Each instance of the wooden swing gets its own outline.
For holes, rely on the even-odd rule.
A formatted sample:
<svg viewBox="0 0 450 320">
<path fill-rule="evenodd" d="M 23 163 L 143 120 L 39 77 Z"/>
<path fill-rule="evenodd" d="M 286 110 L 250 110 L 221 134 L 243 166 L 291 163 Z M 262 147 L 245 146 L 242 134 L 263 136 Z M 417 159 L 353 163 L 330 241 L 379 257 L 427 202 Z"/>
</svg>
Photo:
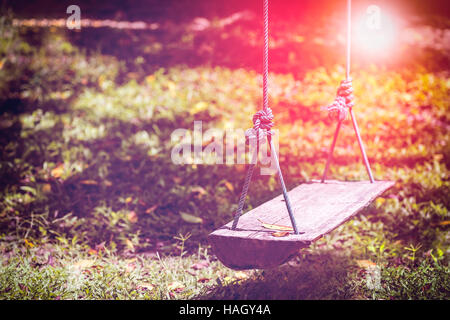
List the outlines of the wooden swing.
<svg viewBox="0 0 450 320">
<path fill-rule="evenodd" d="M 314 241 L 341 225 L 366 207 L 377 197 L 395 184 L 391 181 L 374 181 L 353 111 L 353 91 L 350 78 L 351 0 L 347 0 L 347 46 L 346 79 L 341 82 L 335 101 L 328 107 L 329 113 L 337 118 L 337 126 L 329 152 L 327 161 L 321 181 L 312 181 L 298 186 L 287 192 L 272 139 L 271 131 L 273 116 L 268 104 L 268 0 L 264 0 L 263 110 L 258 111 L 253 118 L 254 127 L 247 132 L 249 139 L 256 139 L 257 147 L 249 166 L 236 212 L 232 221 L 211 233 L 208 238 L 214 253 L 225 266 L 234 269 L 263 269 L 275 267 L 286 262 L 302 248 L 307 247 Z M 349 113 L 365 166 L 369 177 L 369 181 L 346 181 L 326 180 L 327 172 L 332 159 L 332 155 L 341 125 Z M 277 172 L 282 190 L 282 194 L 243 215 L 242 211 L 259 151 L 258 146 L 263 139 L 267 140 L 277 168 Z M 288 215 L 284 214 L 286 206 Z M 283 230 L 276 233 L 274 229 Z M 299 229 L 296 221 L 300 221 Z M 290 223 L 292 227 L 286 227 Z"/>
</svg>

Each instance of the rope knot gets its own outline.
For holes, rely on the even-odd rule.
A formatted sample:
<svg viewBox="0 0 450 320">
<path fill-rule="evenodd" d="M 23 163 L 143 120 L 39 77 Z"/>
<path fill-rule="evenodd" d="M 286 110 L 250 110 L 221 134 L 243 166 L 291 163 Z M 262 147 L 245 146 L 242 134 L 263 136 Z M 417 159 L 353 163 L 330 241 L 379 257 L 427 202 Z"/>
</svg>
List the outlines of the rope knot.
<svg viewBox="0 0 450 320">
<path fill-rule="evenodd" d="M 352 79 L 350 78 L 347 80 L 342 80 L 338 89 L 336 97 L 332 104 L 327 107 L 329 114 L 330 118 L 335 119 L 339 121 L 344 121 L 347 117 L 347 112 L 348 114 L 347 108 L 352 108 L 354 105 L 353 99 L 354 99 L 352 83 Z"/>
<path fill-rule="evenodd" d="M 269 136 L 274 133 L 270 130 L 274 125 L 273 121 L 274 117 L 270 108 L 266 108 L 266 110 L 261 110 L 254 114 L 253 119 L 253 128 L 246 130 L 245 134 L 249 139 L 253 139 L 258 138 L 258 141 L 262 141 L 265 137 L 269 135 Z"/>
<path fill-rule="evenodd" d="M 274 117 L 270 108 L 266 108 L 257 112 L 253 117 L 253 125 L 254 123 L 253 129 L 256 130 L 262 129 L 265 130 L 270 131 L 271 129 L 274 125 L 273 121 Z"/>
</svg>

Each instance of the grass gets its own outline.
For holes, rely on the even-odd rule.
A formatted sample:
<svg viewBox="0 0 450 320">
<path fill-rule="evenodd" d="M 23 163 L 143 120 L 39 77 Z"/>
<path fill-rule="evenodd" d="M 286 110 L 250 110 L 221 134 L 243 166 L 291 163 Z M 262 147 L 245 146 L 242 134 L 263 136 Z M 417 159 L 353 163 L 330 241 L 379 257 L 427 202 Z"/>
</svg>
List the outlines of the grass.
<svg viewBox="0 0 450 320">
<path fill-rule="evenodd" d="M 194 120 L 202 120 L 205 128 L 248 128 L 252 115 L 261 103 L 260 80 L 255 70 L 227 66 L 214 66 L 204 56 L 198 65 L 173 64 L 162 68 L 143 68 L 142 61 L 133 65 L 117 56 L 84 50 L 68 40 L 67 34 L 53 30 L 33 32 L 11 26 L 9 16 L 3 15 L 0 22 L 1 44 L 0 91 L 2 95 L 0 119 L 1 178 L 0 225 L 0 299 L 447 299 L 450 291 L 448 260 L 449 156 L 448 72 L 429 67 L 425 63 L 398 70 L 375 65 L 355 67 L 353 73 L 356 102 L 355 110 L 376 179 L 395 179 L 396 185 L 363 213 L 299 253 L 291 262 L 273 270 L 237 272 L 224 267 L 210 251 L 206 239 L 207 234 L 230 219 L 236 206 L 245 171 L 243 165 L 174 165 L 170 158 L 172 147 L 171 133 L 178 128 L 193 129 Z M 344 70 L 333 61 L 322 67 L 312 67 L 301 73 L 277 72 L 271 73 L 271 102 L 280 136 L 280 162 L 289 188 L 307 180 L 320 178 L 335 125 L 320 109 L 331 102 Z M 347 122 L 341 131 L 329 177 L 340 179 L 366 179 L 365 169 L 360 160 L 351 125 Z M 257 176 L 252 183 L 247 210 L 280 193 L 275 176 Z M 226 31 L 238 37 L 239 25 Z M 204 42 L 221 32 L 217 27 Z M 179 60 L 179 48 L 170 43 Z"/>
<path fill-rule="evenodd" d="M 205 251 L 200 248 L 196 254 L 185 257 L 161 257 L 157 255 L 155 259 L 138 256 L 126 259 L 111 252 L 105 248 L 100 255 L 93 255 L 85 252 L 83 246 L 57 246 L 53 245 L 45 250 L 44 247 L 30 249 L 25 253 L 10 258 L 7 265 L 2 267 L 1 271 L 2 295 L 5 299 L 164 299 L 191 298 L 197 295 L 206 287 L 208 282 L 214 282 L 220 268 L 218 262 L 209 262 Z M 231 271 L 221 270 L 220 274 L 231 277 Z"/>
</svg>

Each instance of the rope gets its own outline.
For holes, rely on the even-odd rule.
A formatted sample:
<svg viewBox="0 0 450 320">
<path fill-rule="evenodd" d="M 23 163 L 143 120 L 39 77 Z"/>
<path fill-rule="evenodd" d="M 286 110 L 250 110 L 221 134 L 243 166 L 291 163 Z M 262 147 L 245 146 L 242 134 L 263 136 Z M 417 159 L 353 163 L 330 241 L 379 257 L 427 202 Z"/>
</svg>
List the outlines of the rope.
<svg viewBox="0 0 450 320">
<path fill-rule="evenodd" d="M 342 121 L 347 117 L 347 111 L 350 115 L 355 133 L 367 172 L 371 183 L 375 182 L 374 181 L 369 162 L 365 150 L 359 131 L 359 130 L 353 110 L 354 103 L 353 102 L 354 97 L 353 94 L 353 90 L 350 76 L 351 54 L 351 0 L 347 0 L 347 29 L 346 52 L 346 79 L 342 81 L 337 93 L 337 96 L 334 102 L 328 108 L 330 118 L 331 117 L 337 118 L 338 122 L 331 147 L 328 155 L 328 159 L 325 168 L 322 179 L 322 183 L 325 181 L 327 172 L 331 161 L 333 152 Z"/>
<path fill-rule="evenodd" d="M 268 139 L 273 133 L 271 130 L 274 124 L 272 120 L 274 117 L 271 109 L 267 106 L 267 111 L 263 110 L 258 111 L 253 117 L 253 121 L 254 127 L 246 131 L 246 136 L 250 141 L 256 138 L 256 149 L 251 162 L 248 168 L 239 200 L 238 204 L 238 208 L 234 214 L 234 218 L 233 222 L 232 229 L 236 229 L 238 221 L 243 212 L 243 208 L 248 192 L 249 187 L 253 173 L 256 164 L 259 151 L 259 143 L 267 137 Z"/>
<path fill-rule="evenodd" d="M 328 113 L 330 118 L 338 120 L 339 122 L 343 121 L 347 118 L 348 114 L 347 109 L 354 107 L 354 99 L 352 83 L 352 78 L 345 79 L 347 80 L 342 80 L 338 88 L 336 97 L 332 104 L 327 107 Z"/>
<path fill-rule="evenodd" d="M 274 126 L 273 119 L 274 117 L 272 111 L 269 106 L 268 95 L 268 51 L 269 47 L 268 34 L 268 25 L 269 21 L 268 16 L 268 0 L 264 0 L 263 9 L 263 18 L 264 22 L 263 35 L 264 40 L 263 51 L 263 109 L 256 112 L 253 116 L 253 128 L 246 131 L 246 135 L 248 139 L 256 139 L 256 143 L 257 147 L 251 163 L 248 168 L 239 200 L 237 209 L 234 214 L 234 218 L 232 227 L 234 230 L 237 226 L 238 221 L 243 212 L 243 208 L 248 192 L 249 186 L 257 160 L 259 149 L 259 142 L 267 136 L 272 134 L 271 128 Z"/>
<path fill-rule="evenodd" d="M 247 131 L 247 135 L 249 138 L 253 138 L 257 137 L 259 142 L 267 136 L 273 134 L 271 129 L 274 125 L 273 120 L 274 117 L 271 108 L 269 107 L 268 88 L 268 82 L 269 46 L 269 36 L 268 27 L 269 23 L 268 8 L 268 0 L 264 0 L 263 9 L 263 18 L 264 22 L 263 35 L 264 40 L 263 51 L 263 109 L 257 112 L 253 117 L 253 130 Z"/>
<path fill-rule="evenodd" d="M 249 165 L 241 194 L 239 200 L 238 204 L 238 208 L 234 214 L 234 218 L 232 226 L 232 229 L 236 229 L 239 219 L 243 212 L 243 207 L 245 203 L 245 200 L 247 196 L 249 187 L 253 173 L 255 165 L 256 165 L 254 161 Z M 257 157 L 257 153 L 255 156 Z"/>
<path fill-rule="evenodd" d="M 263 109 L 255 113 L 253 117 L 253 128 L 246 131 L 246 134 L 249 139 L 256 139 L 256 143 L 257 147 L 251 163 L 248 168 L 242 191 L 240 197 L 237 210 L 234 214 L 234 218 L 232 226 L 233 231 L 237 227 L 238 221 L 243 212 L 242 210 L 248 193 L 249 186 L 257 160 L 259 151 L 259 143 L 267 138 L 270 150 L 275 160 L 276 166 L 286 205 L 293 228 L 295 234 L 299 234 L 287 192 L 284 182 L 276 151 L 273 144 L 272 137 L 273 132 L 270 130 L 274 126 L 273 119 L 274 117 L 271 108 L 269 107 L 268 92 L 268 51 L 269 47 L 268 26 L 269 21 L 268 16 L 268 0 L 264 0 L 264 4 L 263 8 L 264 14 L 264 36 L 263 59 Z"/>
<path fill-rule="evenodd" d="M 351 0 L 347 0 L 347 25 L 346 46 L 346 80 L 351 80 L 350 77 L 351 56 L 351 41 L 352 43 L 351 36 L 352 32 L 351 31 L 351 25 L 352 27 L 351 20 Z"/>
<path fill-rule="evenodd" d="M 274 125 L 273 120 L 274 117 L 271 108 L 269 107 L 268 88 L 268 74 L 269 52 L 268 54 L 269 46 L 269 38 L 268 27 L 269 23 L 268 14 L 268 0 L 264 0 L 263 11 L 264 26 L 263 33 L 264 42 L 263 49 L 263 109 L 254 114 L 253 119 L 253 129 L 246 132 L 249 139 L 257 137 L 259 142 L 267 136 L 273 134 L 271 129 Z"/>
<path fill-rule="evenodd" d="M 338 120 L 340 122 L 344 121 L 348 116 L 348 109 L 352 108 L 354 104 L 353 100 L 354 98 L 353 94 L 352 79 L 350 76 L 351 56 L 351 0 L 347 0 L 347 19 L 346 52 L 346 79 L 342 81 L 337 91 L 337 95 L 334 101 L 331 105 L 327 107 L 328 113 L 330 118 Z"/>
<path fill-rule="evenodd" d="M 263 59 L 263 110 L 267 113 L 269 108 L 268 95 L 268 57 L 269 41 L 268 26 L 269 22 L 268 15 L 268 0 L 264 0 L 263 14 L 264 22 L 264 36 Z"/>
</svg>

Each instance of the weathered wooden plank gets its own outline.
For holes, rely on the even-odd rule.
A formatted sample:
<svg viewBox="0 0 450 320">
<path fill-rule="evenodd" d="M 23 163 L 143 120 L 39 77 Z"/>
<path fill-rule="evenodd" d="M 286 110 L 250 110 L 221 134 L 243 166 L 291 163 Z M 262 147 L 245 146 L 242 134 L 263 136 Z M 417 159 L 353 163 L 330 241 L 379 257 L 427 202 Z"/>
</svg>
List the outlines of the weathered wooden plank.
<svg viewBox="0 0 450 320">
<path fill-rule="evenodd" d="M 232 221 L 208 235 L 215 255 L 227 266 L 234 269 L 267 268 L 274 267 L 285 262 L 301 248 L 309 246 L 312 242 L 333 230 L 369 205 L 375 198 L 394 185 L 393 181 L 377 181 L 373 183 L 366 181 L 349 182 L 331 180 L 324 183 L 317 181 L 300 185 L 289 192 L 289 196 L 300 235 L 295 235 L 291 233 L 284 237 L 272 237 L 273 230 L 265 229 L 258 220 L 271 224 L 291 225 L 282 194 L 241 216 L 236 230 L 231 230 Z"/>
</svg>

